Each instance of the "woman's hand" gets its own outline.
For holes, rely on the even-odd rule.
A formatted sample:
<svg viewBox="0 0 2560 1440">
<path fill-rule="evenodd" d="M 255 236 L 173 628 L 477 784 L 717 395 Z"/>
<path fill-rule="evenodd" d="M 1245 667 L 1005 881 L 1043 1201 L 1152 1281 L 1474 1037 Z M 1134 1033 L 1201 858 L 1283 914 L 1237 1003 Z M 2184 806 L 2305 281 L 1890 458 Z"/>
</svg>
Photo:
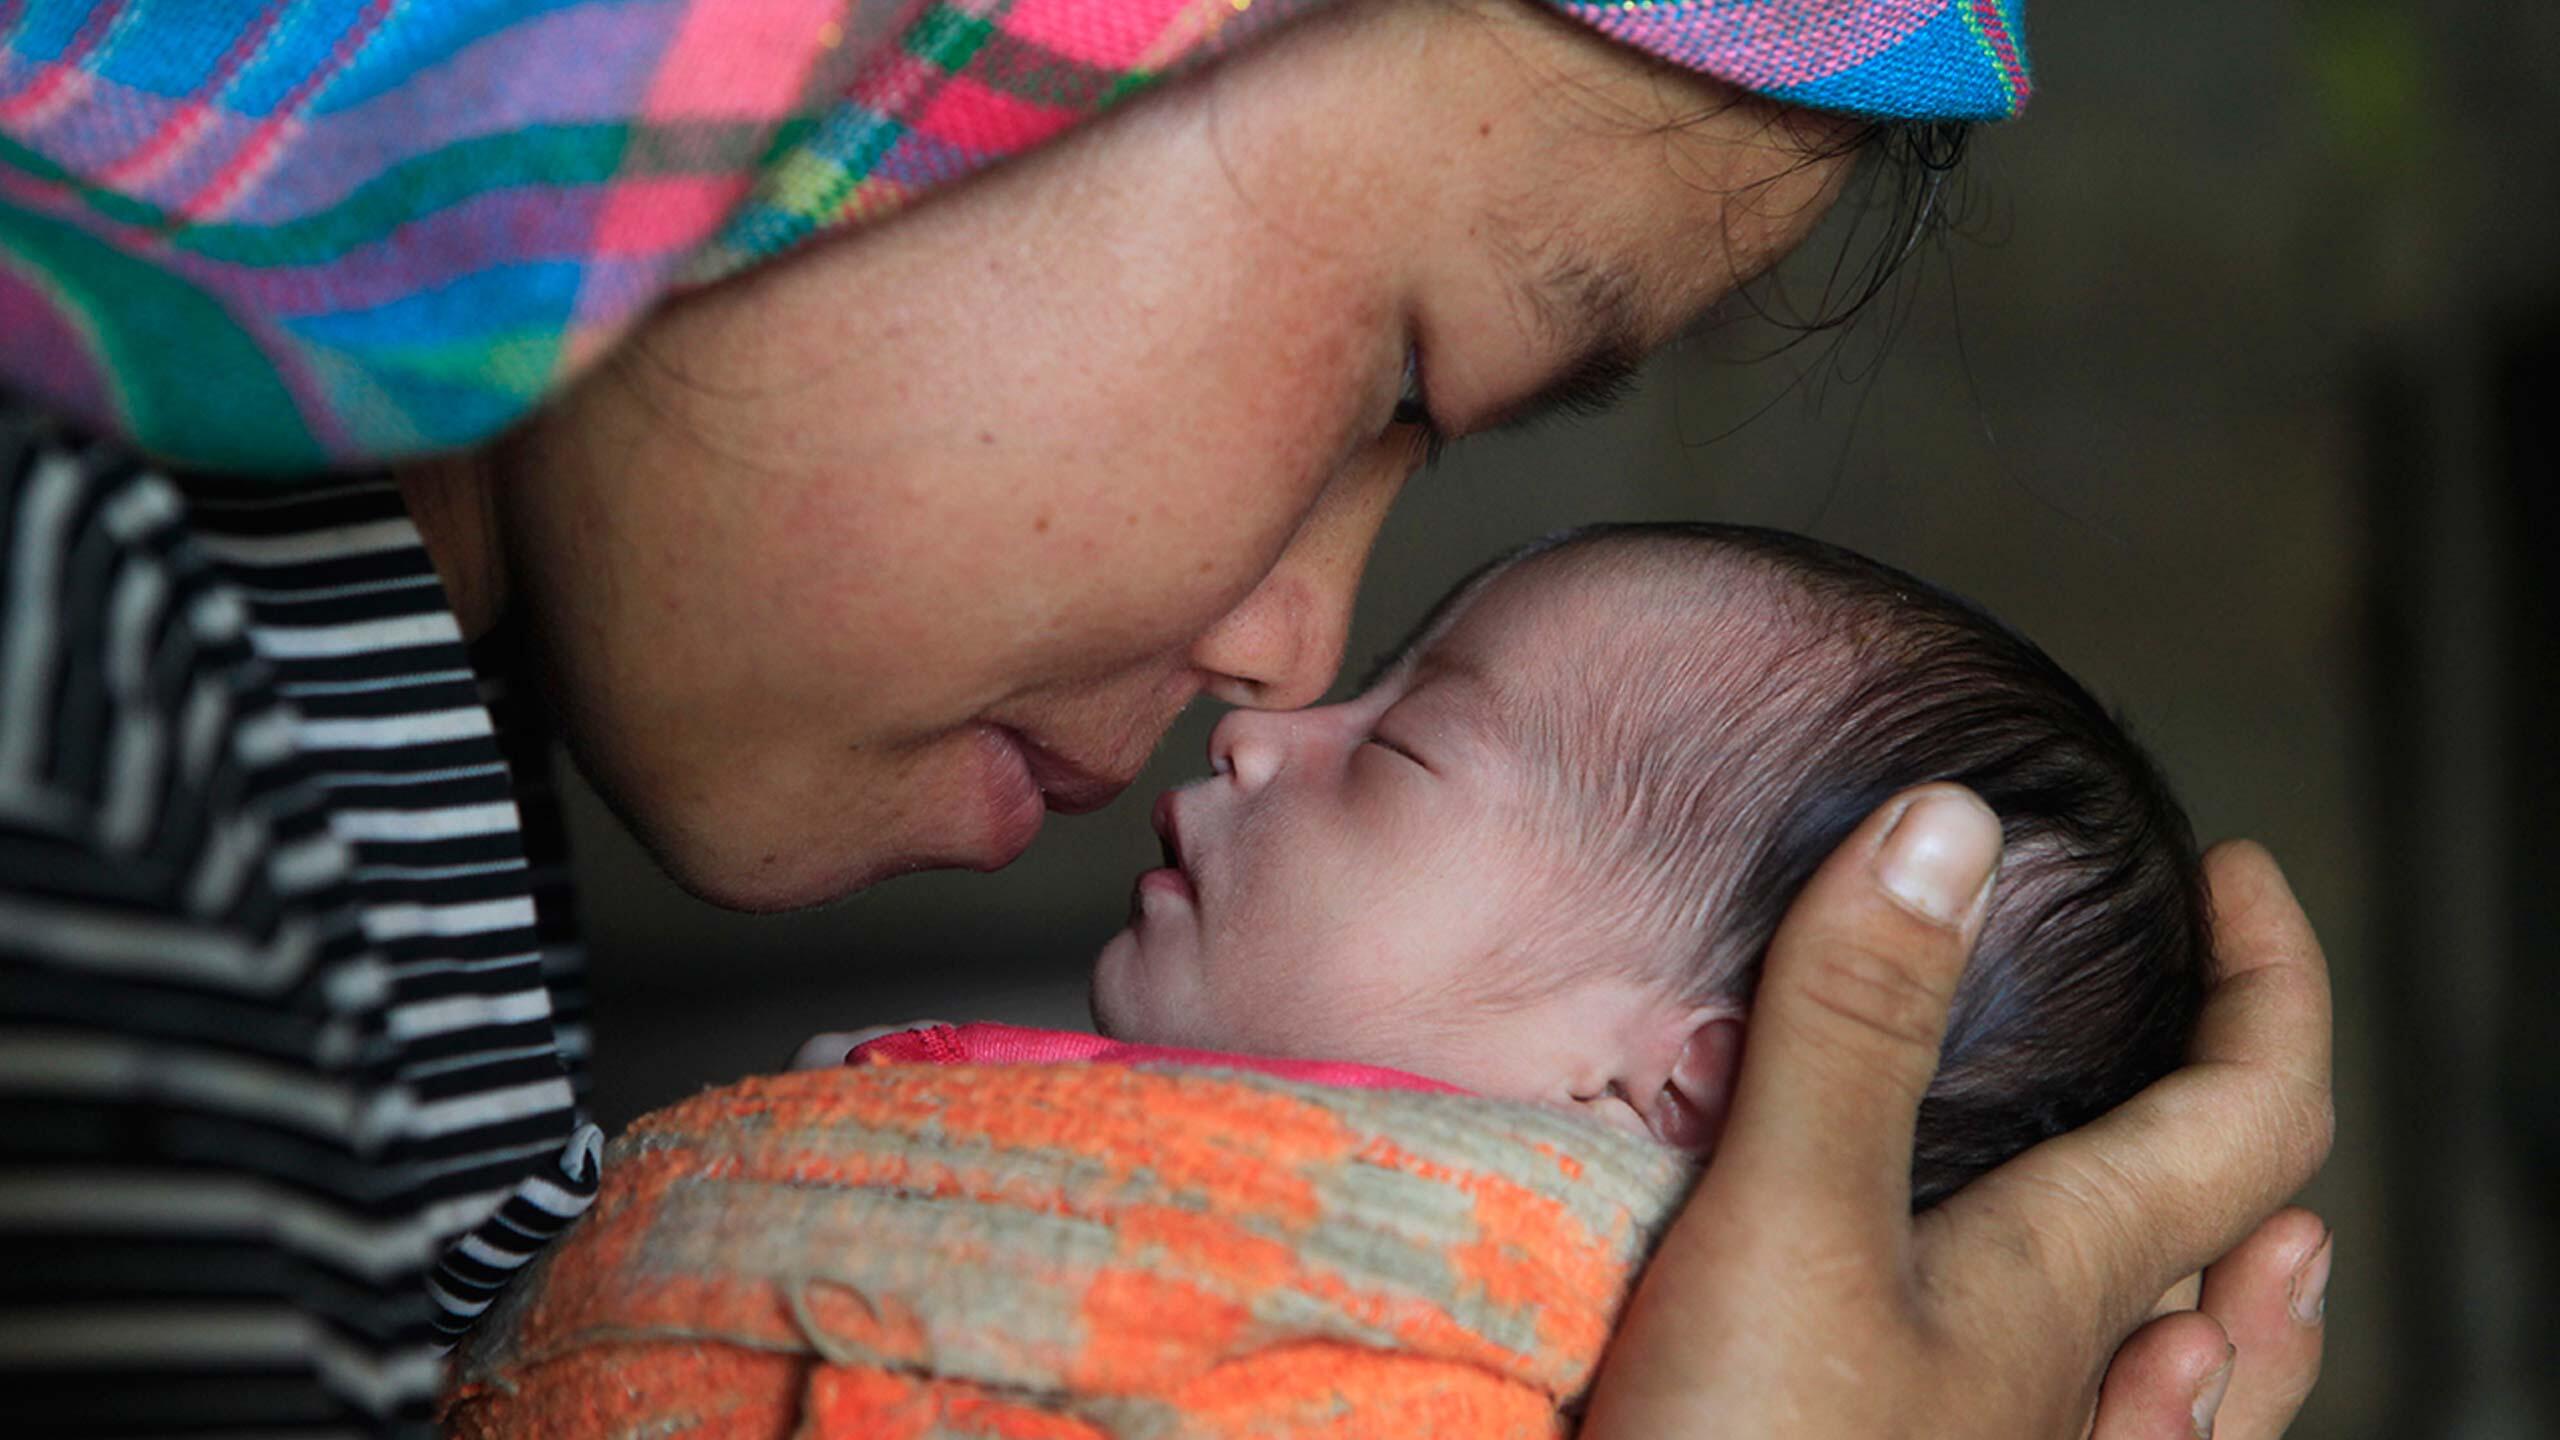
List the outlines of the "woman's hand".
<svg viewBox="0 0 2560 1440">
<path fill-rule="evenodd" d="M 2190 1280 L 2174 1303 L 2118 1349 L 2101 1391 L 2092 1440 L 2183 1440 L 2209 1433 L 2231 1440 L 2270 1440 L 2284 1432 L 2318 1377 L 2321 1363 L 2323 1304 L 2332 1244 L 2325 1225 L 2305 1209 L 2287 1208 L 2261 1224 L 2248 1240 L 2205 1272 L 2200 1303 Z"/>
<path fill-rule="evenodd" d="M 2328 992 L 2318 944 L 2273 862 L 2254 845 L 2224 845 L 2207 857 L 2220 974 L 2187 1066 L 2097 1122 L 2009 1162 L 1922 1217 L 1910 1217 L 1908 1175 L 1917 1105 L 1933 1071 L 1951 994 L 1980 924 L 2000 837 L 1995 818 L 1966 791 L 1932 785 L 1896 798 L 1868 821 L 1819 871 L 1774 941 L 1757 996 L 1733 1110 L 1716 1157 L 1642 1282 L 1601 1373 L 1584 1440 L 1662 1440 L 1730 1436 L 1956 1436 L 2120 1440 L 2207 1434 L 2217 1387 L 2223 1440 L 2266 1440 L 2283 1432 L 2317 1372 L 2326 1235 L 2305 1211 L 2273 1212 L 2317 1170 L 2331 1142 Z M 2219 1258 L 2203 1279 L 2202 1309 L 2161 1316 L 2127 1339 L 2173 1283 Z"/>
</svg>

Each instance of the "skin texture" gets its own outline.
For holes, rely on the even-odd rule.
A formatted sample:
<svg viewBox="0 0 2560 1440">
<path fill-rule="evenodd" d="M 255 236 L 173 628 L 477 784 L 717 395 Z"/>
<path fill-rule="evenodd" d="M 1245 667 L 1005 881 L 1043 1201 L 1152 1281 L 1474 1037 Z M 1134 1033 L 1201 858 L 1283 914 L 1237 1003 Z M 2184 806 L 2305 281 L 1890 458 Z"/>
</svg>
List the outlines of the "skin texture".
<svg viewBox="0 0 2560 1440">
<path fill-rule="evenodd" d="M 1093 1009 L 1103 1033 L 1146 1043 L 1369 1063 L 1433 1077 L 1482 1094 L 1576 1108 L 1607 1124 L 1678 1144 L 1701 1139 L 1678 1120 L 1720 1110 L 1735 1046 L 1691 1043 L 1703 1027 L 1738 1016 L 1738 1006 L 1695 1006 L 1657 977 L 1679 972 L 1654 951 L 1674 938 L 1618 932 L 1619 891 L 1571 862 L 1580 828 L 1559 823 L 1511 722 L 1534 695 L 1564 692 L 1587 681 L 1589 657 L 1614 641 L 1623 653 L 1642 598 L 1633 586 L 1597 593 L 1542 567 L 1513 570 L 1474 596 L 1417 653 L 1352 702 L 1291 712 L 1236 710 L 1220 721 L 1208 748 L 1214 776 L 1161 798 L 1154 814 L 1173 865 L 1139 878 L 1129 926 L 1106 943 L 1095 965 Z"/>
<path fill-rule="evenodd" d="M 523 622 L 581 765 L 684 884 L 732 906 L 805 905 L 927 863 L 996 867 L 1027 843 L 1041 806 L 1080 808 L 1116 788 L 1195 692 L 1281 709 L 1315 700 L 1331 678 L 1360 561 L 1414 454 L 1415 434 L 1390 423 L 1410 356 L 1435 423 L 1456 434 L 1512 415 L 1594 351 L 1643 353 L 1802 236 L 1840 175 L 1799 155 L 1822 125 L 1673 73 L 1529 8 L 1380 0 L 1315 18 L 916 210 L 668 308 L 625 351 L 495 452 L 405 476 L 440 571 L 477 631 L 500 608 Z M 2214 869 L 2225 967 L 2197 1063 L 2116 1116 L 2002 1170 L 1915 1230 L 1897 1164 L 1966 934 L 1878 897 L 1873 834 L 1849 844 L 1795 910 L 1754 1011 L 1790 1013 L 1789 1041 L 1749 1047 L 1722 1158 L 1636 1301 L 1583 1434 L 1605 1440 L 1705 1434 L 2064 1436 L 2083 1428 L 2106 1356 L 2174 1278 L 2206 1266 L 2205 1307 L 2138 1336 L 2096 1422 L 2108 1440 L 2190 1422 L 2186 1380 L 2239 1344 L 2222 1435 L 2276 1435 L 2317 1365 L 2317 1328 L 2278 1328 L 2301 1220 L 2271 1212 L 2315 1170 L 2329 1140 L 2325 988 L 2310 930 L 2262 853 L 2222 851 Z M 1055 753 L 1034 786 L 1008 732 Z"/>
<path fill-rule="evenodd" d="M 1797 241 L 1829 201 L 1845 161 L 1806 158 L 1832 128 L 1638 60 L 1585 31 L 1527 8 L 1391 0 L 1315 20 L 878 228 L 846 236 L 681 303 L 484 467 L 485 504 L 450 501 L 449 576 L 464 593 L 499 593 L 528 627 L 573 748 L 598 787 L 685 886 L 744 909 L 803 906 L 922 865 L 1002 866 L 1033 838 L 1041 808 L 1091 809 L 1127 783 L 1180 708 L 1205 689 L 1238 703 L 1288 708 L 1317 698 L 1333 676 L 1361 566 L 1390 502 L 1421 457 L 1420 427 L 1394 423 L 1409 358 L 1433 425 L 1456 434 L 1504 419 L 1592 355 L 1640 356 Z M 1011 736 L 1047 751 L 1026 779 Z M 1400 137 L 1343 154 L 1343 134 Z"/>
</svg>

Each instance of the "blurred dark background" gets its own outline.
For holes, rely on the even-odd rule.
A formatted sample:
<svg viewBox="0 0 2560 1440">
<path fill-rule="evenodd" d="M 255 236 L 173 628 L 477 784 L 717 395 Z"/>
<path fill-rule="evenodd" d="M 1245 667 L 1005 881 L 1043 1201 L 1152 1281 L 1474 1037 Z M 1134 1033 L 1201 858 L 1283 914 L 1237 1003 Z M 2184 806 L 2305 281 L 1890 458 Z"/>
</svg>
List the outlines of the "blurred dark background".
<svg viewBox="0 0 2560 1440">
<path fill-rule="evenodd" d="M 1960 184 L 1959 233 L 1922 251 L 1854 333 L 1796 342 L 1745 303 L 1653 365 L 1639 394 L 1607 418 L 1462 444 L 1402 504 L 1367 580 L 1354 671 L 1476 560 L 1534 533 L 1593 518 L 1720 517 L 1791 527 L 1862 549 L 1975 596 L 2028 632 L 2126 713 L 2178 782 L 2205 836 L 2252 835 L 2275 849 L 2323 934 L 2336 976 L 2340 1143 L 2310 1197 L 2339 1233 L 2327 1379 L 2297 1433 L 2313 1437 L 2560 1436 L 2553 1345 L 2560 1329 L 2560 841 L 2560 766 L 2546 721 L 2560 689 L 2560 594 L 2546 567 L 2560 537 L 2551 418 L 2560 375 L 2560 5 L 2532 0 L 2417 5 L 2325 0 L 2255 7 L 2154 0 L 2139 6 L 2042 6 L 2032 15 L 2041 92 L 2024 123 L 1977 134 Z M 823 913 L 763 920 L 718 914 L 675 893 L 583 793 L 572 797 L 595 966 L 599 1109 L 609 1124 L 738 1073 L 778 1068 L 808 1032 L 924 1016 L 1081 1024 L 1083 967 L 1156 851 L 1144 815 L 1155 792 L 1201 771 L 1207 712 L 1178 728 L 1154 771 L 1118 806 L 1053 827 L 1027 859 L 999 877 L 915 876 Z M 1838 216 L 1759 303 L 1810 308 L 1854 216 Z"/>
</svg>

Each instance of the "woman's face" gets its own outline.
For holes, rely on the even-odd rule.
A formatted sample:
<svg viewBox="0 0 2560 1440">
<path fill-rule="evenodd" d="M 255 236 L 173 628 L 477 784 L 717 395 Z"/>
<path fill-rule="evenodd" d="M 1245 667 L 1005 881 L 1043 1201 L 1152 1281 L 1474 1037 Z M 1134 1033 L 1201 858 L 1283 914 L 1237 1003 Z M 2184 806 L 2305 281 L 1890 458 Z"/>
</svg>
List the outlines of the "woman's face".
<svg viewBox="0 0 2560 1440">
<path fill-rule="evenodd" d="M 1456 435 L 1517 416 L 1594 366 L 1639 357 L 1798 240 L 1828 202 L 1844 161 L 1803 159 L 1820 125 L 1672 71 L 1526 6 L 1378 0 L 1312 19 L 890 222 L 836 239 L 678 304 L 500 455 L 496 491 L 513 605 L 527 620 L 581 764 L 681 882 L 713 901 L 757 909 L 816 903 L 908 868 L 1007 864 L 1035 835 L 1044 809 L 1091 809 L 1127 784 L 1177 712 L 1203 688 L 1237 704 L 1294 708 L 1331 684 L 1361 567 L 1382 519 L 1424 450 L 1420 428 L 1396 421 L 1409 361 L 1435 426 Z"/>
</svg>

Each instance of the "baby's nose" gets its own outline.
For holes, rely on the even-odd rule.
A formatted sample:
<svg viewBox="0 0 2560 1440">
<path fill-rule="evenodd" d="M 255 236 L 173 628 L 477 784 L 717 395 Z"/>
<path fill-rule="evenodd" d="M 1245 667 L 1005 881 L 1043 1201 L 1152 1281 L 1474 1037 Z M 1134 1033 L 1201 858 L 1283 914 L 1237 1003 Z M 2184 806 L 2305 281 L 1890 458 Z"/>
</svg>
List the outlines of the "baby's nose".
<svg viewBox="0 0 2560 1440">
<path fill-rule="evenodd" d="M 1281 769 L 1289 712 L 1237 709 L 1224 716 L 1212 730 L 1209 745 L 1209 758 L 1214 771 L 1246 790 L 1255 790 L 1267 783 Z"/>
</svg>

